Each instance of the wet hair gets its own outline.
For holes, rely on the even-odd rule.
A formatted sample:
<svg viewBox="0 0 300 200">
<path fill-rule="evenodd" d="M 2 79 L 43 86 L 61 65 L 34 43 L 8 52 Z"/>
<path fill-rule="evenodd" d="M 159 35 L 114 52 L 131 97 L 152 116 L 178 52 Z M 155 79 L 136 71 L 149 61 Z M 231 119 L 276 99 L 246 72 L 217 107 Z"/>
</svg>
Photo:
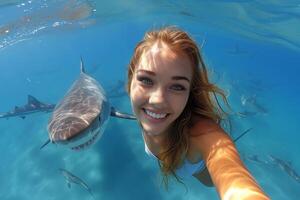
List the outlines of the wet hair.
<svg viewBox="0 0 300 200">
<path fill-rule="evenodd" d="M 222 108 L 219 103 L 216 94 L 222 97 L 223 101 L 228 105 L 226 97 L 223 91 L 218 87 L 210 82 L 208 78 L 208 72 L 196 42 L 185 32 L 177 27 L 169 26 L 157 30 L 153 30 L 146 33 L 142 41 L 138 43 L 134 50 L 134 53 L 129 64 L 127 90 L 130 95 L 130 87 L 135 69 L 139 64 L 142 55 L 146 52 L 151 49 L 152 46 L 158 42 L 166 45 L 173 51 L 179 54 L 186 54 L 190 60 L 192 67 L 192 77 L 189 97 L 186 105 L 180 116 L 174 121 L 173 125 L 168 131 L 166 145 L 163 149 L 163 153 L 160 154 L 159 166 L 163 175 L 163 179 L 166 186 L 168 185 L 168 176 L 172 175 L 180 182 L 180 177 L 176 176 L 175 170 L 183 164 L 183 159 L 186 155 L 189 147 L 189 136 L 188 129 L 193 126 L 193 117 L 196 116 L 203 118 L 209 119 L 220 125 L 222 120 L 226 118 L 227 114 Z"/>
</svg>

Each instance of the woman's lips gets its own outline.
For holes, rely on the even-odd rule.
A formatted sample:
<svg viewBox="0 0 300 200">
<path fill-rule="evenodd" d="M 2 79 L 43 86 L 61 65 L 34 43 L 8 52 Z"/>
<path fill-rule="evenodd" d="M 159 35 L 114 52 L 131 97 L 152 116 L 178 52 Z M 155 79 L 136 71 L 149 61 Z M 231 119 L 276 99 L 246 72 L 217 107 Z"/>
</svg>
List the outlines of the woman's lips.
<svg viewBox="0 0 300 200">
<path fill-rule="evenodd" d="M 142 111 L 143 109 L 143 113 L 147 116 L 145 117 L 151 121 L 156 122 L 161 122 L 165 120 L 169 115 L 168 113 L 162 113 L 154 112 L 154 111 L 143 108 Z"/>
</svg>

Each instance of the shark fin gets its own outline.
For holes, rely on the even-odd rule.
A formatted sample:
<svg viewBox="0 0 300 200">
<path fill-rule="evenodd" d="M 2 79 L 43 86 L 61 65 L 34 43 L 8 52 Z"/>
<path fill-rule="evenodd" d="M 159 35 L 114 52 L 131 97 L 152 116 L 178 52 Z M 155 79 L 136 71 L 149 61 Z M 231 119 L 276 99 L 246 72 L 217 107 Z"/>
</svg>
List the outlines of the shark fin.
<svg viewBox="0 0 300 200">
<path fill-rule="evenodd" d="M 122 113 L 118 111 L 113 107 L 111 107 L 111 113 L 110 115 L 114 117 L 123 118 L 125 119 L 136 120 L 136 117 L 135 116 L 130 114 Z"/>
<path fill-rule="evenodd" d="M 31 95 L 28 95 L 28 105 L 34 105 L 38 106 L 42 103 L 41 102 Z"/>
<path fill-rule="evenodd" d="M 81 56 L 80 59 L 80 67 L 81 73 L 85 73 L 85 70 L 83 60 Z"/>
<path fill-rule="evenodd" d="M 46 145 L 50 143 L 50 139 L 49 139 L 39 148 L 41 149 L 45 147 Z"/>
</svg>

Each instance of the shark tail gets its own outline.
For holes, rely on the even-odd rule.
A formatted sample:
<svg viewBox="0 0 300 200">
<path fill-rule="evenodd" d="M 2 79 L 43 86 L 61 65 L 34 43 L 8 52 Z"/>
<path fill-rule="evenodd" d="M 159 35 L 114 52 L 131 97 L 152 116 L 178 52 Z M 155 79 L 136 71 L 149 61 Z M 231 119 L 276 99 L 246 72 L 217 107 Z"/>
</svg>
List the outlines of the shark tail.
<svg viewBox="0 0 300 200">
<path fill-rule="evenodd" d="M 91 188 L 85 183 L 83 181 L 81 185 L 89 192 L 89 193 L 94 200 L 95 198 Z"/>
<path fill-rule="evenodd" d="M 93 199 L 95 200 L 96 199 L 94 195 L 90 189 L 89 191 L 88 191 L 92 198 Z"/>
</svg>

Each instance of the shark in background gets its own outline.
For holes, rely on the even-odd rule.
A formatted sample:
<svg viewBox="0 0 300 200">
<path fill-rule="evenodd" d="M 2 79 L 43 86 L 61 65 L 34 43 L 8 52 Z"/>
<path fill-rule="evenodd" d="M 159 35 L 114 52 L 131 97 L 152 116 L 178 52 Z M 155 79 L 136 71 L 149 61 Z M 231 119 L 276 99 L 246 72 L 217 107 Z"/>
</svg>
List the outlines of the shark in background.
<svg viewBox="0 0 300 200">
<path fill-rule="evenodd" d="M 28 95 L 28 99 L 26 104 L 22 106 L 15 106 L 13 110 L 6 112 L 0 112 L 0 119 L 3 118 L 10 119 L 8 118 L 19 117 L 25 119 L 27 115 L 29 115 L 41 112 L 47 113 L 53 111 L 56 105 L 57 104 L 50 104 L 42 102 L 35 97 L 31 95 Z M 128 94 L 125 90 L 125 86 L 124 88 L 125 82 L 120 80 L 118 81 L 117 81 L 116 85 L 112 86 L 108 89 L 109 93 L 108 98 L 119 98 L 124 96 Z M 116 111 L 112 112 L 112 116 L 115 116 L 115 112 Z"/>
<path fill-rule="evenodd" d="M 122 97 L 126 95 L 127 95 L 127 93 L 125 89 L 125 85 L 126 85 L 125 81 L 121 80 L 118 80 L 115 85 L 109 88 L 108 91 L 109 91 L 108 98 L 117 98 Z"/>
<path fill-rule="evenodd" d="M 65 180 L 67 184 L 68 188 L 71 188 L 71 184 L 75 184 L 78 185 L 88 191 L 90 195 L 91 195 L 94 200 L 95 198 L 90 187 L 89 187 L 87 183 L 86 183 L 80 178 L 75 175 L 69 171 L 65 169 L 61 168 L 59 168 L 59 170 L 65 179 Z"/>
<path fill-rule="evenodd" d="M 23 106 L 17 106 L 11 111 L 3 113 L 0 113 L 0 118 L 20 117 L 25 120 L 26 115 L 41 112 L 52 112 L 51 117 L 49 120 L 47 128 L 49 135 L 49 139 L 39 148 L 42 148 L 51 142 L 57 144 L 61 144 L 69 147 L 73 150 L 80 150 L 90 146 L 96 142 L 100 138 L 103 133 L 108 120 L 111 116 L 125 119 L 136 120 L 135 116 L 118 111 L 115 107 L 111 106 L 107 96 L 101 85 L 93 78 L 86 73 L 81 58 L 81 71 L 78 79 L 73 84 L 63 99 L 58 104 L 47 104 L 40 101 L 28 94 L 28 102 Z M 110 90 L 110 94 L 117 93 L 115 97 L 119 97 L 123 95 L 123 91 L 118 88 L 125 83 L 120 80 L 114 90 Z"/>
<path fill-rule="evenodd" d="M 240 47 L 240 46 L 237 42 L 234 47 L 234 49 L 227 51 L 228 54 L 235 55 L 242 55 L 249 54 L 249 52 L 248 51 L 241 48 Z"/>
<path fill-rule="evenodd" d="M 268 156 L 271 162 L 285 172 L 292 178 L 297 182 L 300 183 L 300 177 L 298 173 L 292 168 L 291 163 L 290 163 L 286 161 L 276 157 L 272 155 L 270 155 Z"/>
<path fill-rule="evenodd" d="M 257 95 L 253 95 L 249 96 L 242 95 L 241 98 L 241 102 L 243 106 L 248 106 L 252 107 L 252 109 L 259 113 L 264 114 L 268 114 L 268 110 L 258 102 L 257 97 Z"/>
<path fill-rule="evenodd" d="M 246 160 L 248 160 L 257 164 L 271 167 L 275 167 L 280 169 L 288 175 L 297 182 L 300 183 L 300 176 L 292 166 L 290 162 L 284 160 L 273 155 L 268 155 L 262 156 L 264 155 L 258 155 L 254 154 L 252 155 L 243 155 L 242 157 Z"/>
<path fill-rule="evenodd" d="M 27 115 L 29 115 L 41 112 L 47 113 L 53 111 L 56 105 L 57 104 L 50 104 L 42 102 L 35 97 L 31 95 L 28 95 L 28 99 L 26 104 L 22 106 L 15 106 L 13 110 L 6 112 L 0 112 L 0 119 L 3 118 L 10 119 L 8 118 L 19 117 L 25 119 Z M 109 93 L 108 98 L 119 98 L 124 96 L 127 95 L 127 94 L 124 88 L 124 81 L 118 81 L 116 85 L 111 88 L 109 88 Z M 114 116 L 115 116 L 113 112 L 112 114 Z"/>
<path fill-rule="evenodd" d="M 255 154 L 251 155 L 246 155 L 242 154 L 242 157 L 246 160 L 248 160 L 255 163 L 263 165 L 268 165 L 270 164 L 268 160 L 267 159 Z"/>
<path fill-rule="evenodd" d="M 0 113 L 0 118 L 5 118 L 7 119 L 13 117 L 19 117 L 23 119 L 25 119 L 27 114 L 28 115 L 33 114 L 33 113 L 44 112 L 49 113 L 47 112 L 52 112 L 55 106 L 55 104 L 50 104 L 44 103 L 40 101 L 36 98 L 31 95 L 28 95 L 28 99 L 27 104 L 26 104 L 22 106 L 15 106 L 15 108 L 11 111 L 6 112 L 4 113 Z"/>
</svg>

